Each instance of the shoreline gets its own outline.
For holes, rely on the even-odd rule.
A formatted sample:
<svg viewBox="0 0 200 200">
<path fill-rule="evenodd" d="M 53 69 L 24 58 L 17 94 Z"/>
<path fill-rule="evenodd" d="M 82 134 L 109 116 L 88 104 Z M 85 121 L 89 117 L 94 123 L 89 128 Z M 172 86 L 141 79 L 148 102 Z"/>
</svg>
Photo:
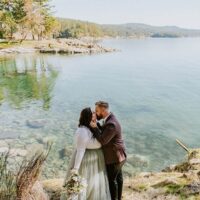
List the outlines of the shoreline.
<svg viewBox="0 0 200 200">
<path fill-rule="evenodd" d="M 19 54 L 30 53 L 38 53 L 47 54 L 45 53 L 54 54 L 67 54 L 71 55 L 76 54 L 86 54 L 105 53 L 118 51 L 116 49 L 100 46 L 102 45 L 98 44 L 98 40 L 91 39 L 87 39 L 89 40 L 82 38 L 84 39 L 55 39 L 47 40 L 35 41 L 27 40 L 21 43 L 8 43 L 0 42 L 0 51 L 0 55 Z M 4 44 L 4 46 L 2 45 L 1 44 Z"/>
<path fill-rule="evenodd" d="M 179 39 L 186 38 L 184 39 L 195 38 L 200 38 L 200 37 L 125 37 L 121 36 L 111 37 L 108 36 L 104 37 L 97 38 L 89 37 L 85 37 L 77 39 L 73 38 L 62 38 L 46 40 L 37 41 L 35 40 L 27 40 L 23 41 L 20 45 L 20 43 L 16 41 L 6 42 L 5 40 L 1 39 L 0 40 L 0 56 L 15 54 L 41 53 L 42 54 L 60 54 L 65 55 L 86 54 L 91 54 L 106 53 L 120 51 L 120 49 L 115 49 L 111 47 L 105 47 L 99 44 L 101 41 L 110 39 L 117 40 L 121 39 L 124 40 L 132 40 L 155 39 Z"/>
<path fill-rule="evenodd" d="M 125 177 L 124 182 L 124 186 L 123 199 L 126 200 L 132 199 L 133 200 L 149 200 L 153 199 L 158 200 L 176 200 L 185 199 L 200 200 L 200 149 L 194 149 L 184 148 L 187 152 L 188 158 L 182 163 L 178 163 L 174 165 L 167 167 L 161 171 L 155 172 L 140 172 L 135 175 L 131 176 Z M 39 193 L 42 191 L 43 194 L 48 195 L 49 200 L 59 200 L 62 190 L 62 186 L 64 177 L 46 178 L 40 175 L 33 186 L 32 190 L 34 190 Z M 13 162 L 11 163 L 14 165 L 16 164 L 17 160 L 21 162 L 27 157 L 31 157 L 31 152 L 33 155 L 33 149 L 43 151 L 45 146 L 30 146 L 29 151 L 20 150 L 18 148 L 10 150 L 9 153 Z M 0 148 L 2 150 L 0 152 L 8 152 L 8 146 L 6 149 L 6 142 L 1 141 L 0 147 L 5 146 L 5 148 Z M 14 170 L 10 165 L 9 167 L 13 172 Z M 32 159 L 29 161 L 32 162 Z M 44 165 L 49 164 L 45 163 Z M 21 157 L 21 159 L 18 158 Z"/>
<path fill-rule="evenodd" d="M 153 200 L 151 199 L 160 200 L 179 200 L 183 199 L 194 200 L 200 200 L 200 149 L 188 149 L 188 158 L 185 162 L 170 166 L 166 168 L 159 172 L 142 172 L 135 176 L 124 179 L 123 199 L 126 200 Z M 49 179 L 41 181 L 41 183 L 44 189 L 48 194 L 50 196 L 50 200 L 58 200 L 62 191 L 62 187 L 63 179 Z"/>
</svg>

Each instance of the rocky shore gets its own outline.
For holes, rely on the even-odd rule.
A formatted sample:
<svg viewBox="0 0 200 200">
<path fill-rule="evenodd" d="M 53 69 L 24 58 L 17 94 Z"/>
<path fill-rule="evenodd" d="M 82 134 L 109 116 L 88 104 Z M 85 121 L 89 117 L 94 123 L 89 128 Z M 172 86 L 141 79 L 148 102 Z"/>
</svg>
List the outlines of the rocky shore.
<svg viewBox="0 0 200 200">
<path fill-rule="evenodd" d="M 55 53 L 62 54 L 87 54 L 100 53 L 104 53 L 116 51 L 115 49 L 109 48 L 104 47 L 97 43 L 96 41 L 80 39 L 52 39 L 52 40 L 32 41 L 25 41 L 25 42 L 21 44 L 17 44 L 11 47 L 5 48 L 0 49 L 0 55 L 10 54 L 29 53 L 37 52 L 38 53 L 42 53 L 57 54 Z"/>
<path fill-rule="evenodd" d="M 187 151 L 188 155 L 188 159 L 183 163 L 182 163 L 168 167 L 161 172 L 146 172 L 140 173 L 134 177 L 126 178 L 124 186 L 124 192 L 123 199 L 126 200 L 180 200 L 184 199 L 193 200 L 200 200 L 200 149 L 188 149 Z M 45 180 L 41 182 L 45 191 L 49 194 L 50 199 L 54 200 L 58 200 L 61 192 L 62 188 L 63 179 L 51 179 L 49 180 Z"/>
<path fill-rule="evenodd" d="M 126 177 L 124 185 L 124 190 L 123 199 L 127 200 L 180 200 L 184 199 L 191 200 L 200 200 L 200 149 L 189 149 L 181 143 L 179 143 L 187 152 L 187 159 L 185 162 L 167 167 L 160 172 L 145 172 L 139 173 L 132 177 Z M 47 199 L 54 200 L 59 200 L 60 195 L 62 191 L 63 178 L 59 178 L 41 179 L 36 181 L 32 188 L 31 193 L 33 195 L 42 196 L 38 200 L 43 200 Z M 9 153 L 12 158 L 11 160 L 14 162 L 13 157 L 17 158 L 22 158 L 28 154 L 29 154 L 31 149 L 24 151 L 19 148 L 11 149 Z M 0 146 L 0 153 L 8 151 L 8 142 L 1 141 Z M 17 159 L 18 163 L 20 161 Z M 35 147 L 35 149 L 39 147 Z"/>
</svg>

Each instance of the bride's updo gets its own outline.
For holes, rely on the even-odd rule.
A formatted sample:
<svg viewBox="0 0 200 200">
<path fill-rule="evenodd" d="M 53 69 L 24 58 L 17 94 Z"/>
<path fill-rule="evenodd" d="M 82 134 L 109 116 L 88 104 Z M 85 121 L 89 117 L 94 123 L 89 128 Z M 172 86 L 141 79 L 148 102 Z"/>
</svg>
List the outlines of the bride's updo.
<svg viewBox="0 0 200 200">
<path fill-rule="evenodd" d="M 89 129 L 90 127 L 90 123 L 92 119 L 93 114 L 91 109 L 92 108 L 89 107 L 85 108 L 81 111 L 79 121 L 79 127 L 84 126 L 88 127 Z"/>
</svg>

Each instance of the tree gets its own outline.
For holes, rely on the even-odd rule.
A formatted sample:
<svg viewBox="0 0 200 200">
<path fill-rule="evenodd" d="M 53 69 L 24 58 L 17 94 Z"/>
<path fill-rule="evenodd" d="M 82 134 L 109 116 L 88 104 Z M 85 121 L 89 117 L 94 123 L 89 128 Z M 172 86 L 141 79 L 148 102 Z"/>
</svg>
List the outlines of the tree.
<svg viewBox="0 0 200 200">
<path fill-rule="evenodd" d="M 46 37 L 51 36 L 49 37 L 55 36 L 59 34 L 59 31 L 61 27 L 60 23 L 55 18 L 51 16 L 46 16 L 45 19 L 45 25 L 44 23 L 45 30 L 44 32 L 45 36 L 48 36 Z"/>
<path fill-rule="evenodd" d="M 60 26 L 58 22 L 52 15 L 51 11 L 51 7 L 48 0 L 0 0 L 0 36 L 3 36 L 5 38 L 13 38 L 13 33 L 18 32 L 21 36 L 21 42 L 26 39 L 27 35 L 31 34 L 34 40 L 37 35 L 38 40 L 42 39 L 47 36 L 52 36 L 58 32 Z"/>
<path fill-rule="evenodd" d="M 2 0 L 1 0 L 0 5 L 0 31 L 3 35 L 3 36 L 7 38 L 11 38 L 12 40 L 13 34 L 16 30 L 16 27 L 17 25 L 14 17 L 13 14 L 14 1 Z"/>
</svg>

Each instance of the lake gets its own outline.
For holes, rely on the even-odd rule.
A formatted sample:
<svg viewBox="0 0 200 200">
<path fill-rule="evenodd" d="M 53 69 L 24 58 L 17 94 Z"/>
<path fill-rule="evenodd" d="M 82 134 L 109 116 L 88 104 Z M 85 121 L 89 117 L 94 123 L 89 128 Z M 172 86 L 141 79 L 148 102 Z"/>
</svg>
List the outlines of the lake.
<svg viewBox="0 0 200 200">
<path fill-rule="evenodd" d="M 179 139 L 189 147 L 200 147 L 200 53 L 200 38 L 155 39 L 151 39 L 129 40 L 125 39 L 103 40 L 102 45 L 119 49 L 120 51 L 102 54 L 69 56 L 65 55 L 42 55 L 36 54 L 12 55 L 0 58 L 0 139 L 11 143 L 12 147 L 32 149 L 43 146 L 49 138 L 54 141 L 53 148 L 45 166 L 44 177 L 63 176 L 72 150 L 72 138 L 78 123 L 79 114 L 82 108 L 90 106 L 94 108 L 94 101 L 103 100 L 110 102 L 111 110 L 122 124 L 129 160 L 124 170 L 128 174 L 140 171 L 155 171 L 160 170 L 171 164 L 177 163 L 185 158 L 185 152 L 176 144 L 175 139 Z"/>
</svg>

